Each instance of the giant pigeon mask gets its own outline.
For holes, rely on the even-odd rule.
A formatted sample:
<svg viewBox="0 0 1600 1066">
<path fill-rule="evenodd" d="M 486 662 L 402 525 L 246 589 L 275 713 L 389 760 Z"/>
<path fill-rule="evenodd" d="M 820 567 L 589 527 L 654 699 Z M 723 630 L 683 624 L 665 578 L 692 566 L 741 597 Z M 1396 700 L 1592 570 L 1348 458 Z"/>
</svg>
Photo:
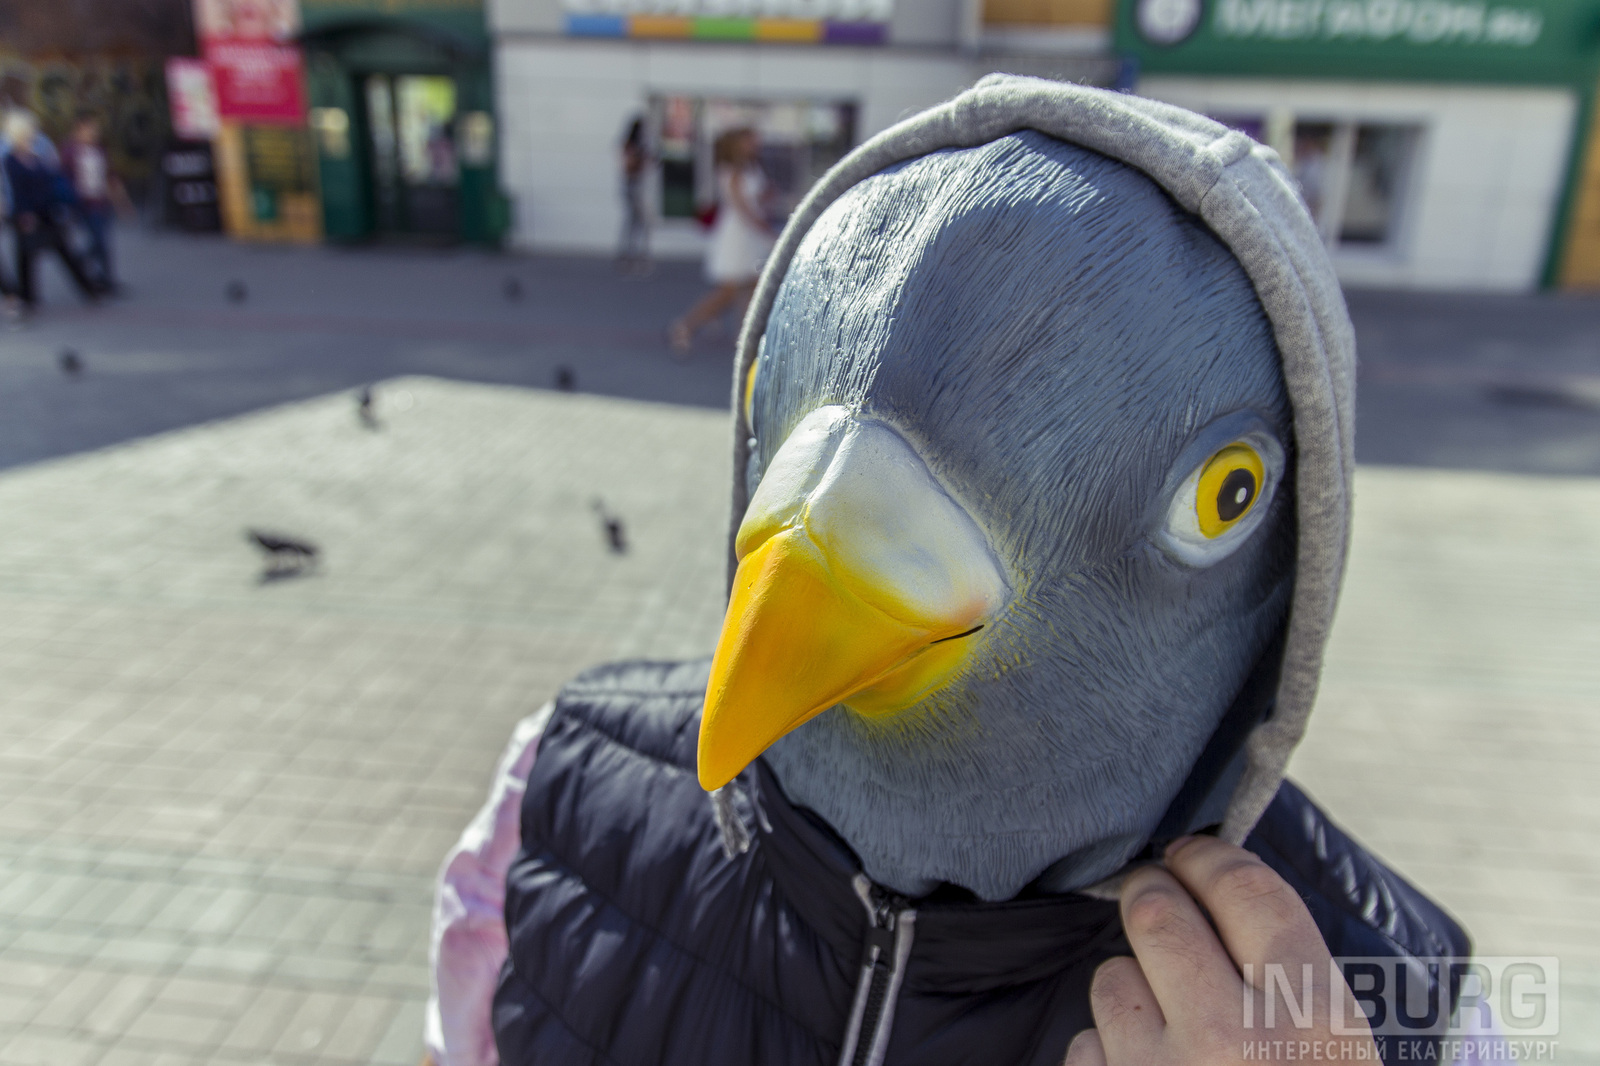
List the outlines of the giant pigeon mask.
<svg viewBox="0 0 1600 1066">
<path fill-rule="evenodd" d="M 807 226 L 786 235 L 747 324 L 746 346 L 760 352 L 742 376 L 749 498 L 734 540 L 738 564 L 699 739 L 701 783 L 716 789 L 763 752 L 790 798 L 822 815 L 856 851 L 870 877 L 911 896 L 951 882 L 990 900 L 1008 898 L 1042 875 L 1044 888 L 1080 888 L 1114 872 L 1142 847 L 1254 667 L 1286 624 L 1295 563 L 1294 418 L 1273 323 L 1235 251 L 1144 172 L 1094 151 L 1029 129 L 913 155 L 812 198 Z M 1234 796 L 1261 790 L 1248 772 Z"/>
</svg>

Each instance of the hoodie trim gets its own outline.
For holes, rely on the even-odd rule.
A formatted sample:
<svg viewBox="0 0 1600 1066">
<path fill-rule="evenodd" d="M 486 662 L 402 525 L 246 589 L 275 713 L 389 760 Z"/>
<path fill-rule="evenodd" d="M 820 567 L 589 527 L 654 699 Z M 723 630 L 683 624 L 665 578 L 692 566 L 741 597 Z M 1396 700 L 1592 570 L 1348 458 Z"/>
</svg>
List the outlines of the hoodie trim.
<svg viewBox="0 0 1600 1066">
<path fill-rule="evenodd" d="M 1274 712 L 1245 739 L 1246 768 L 1230 799 L 1219 836 L 1240 844 L 1272 801 L 1311 712 L 1346 559 L 1353 465 L 1354 335 L 1337 278 L 1317 232 L 1276 152 L 1203 116 L 1146 98 L 1042 79 L 993 74 L 951 100 L 889 128 L 853 150 L 815 184 L 786 225 L 766 263 L 741 331 L 733 381 L 735 421 L 729 579 L 734 571 L 733 536 L 748 505 L 746 481 L 750 433 L 741 390 L 785 273 L 802 239 L 821 214 L 848 189 L 893 164 L 946 148 L 974 147 L 1027 128 L 1099 152 L 1144 173 L 1207 225 L 1234 254 L 1252 283 L 1274 331 L 1294 419 L 1297 521 L 1296 575 Z"/>
</svg>

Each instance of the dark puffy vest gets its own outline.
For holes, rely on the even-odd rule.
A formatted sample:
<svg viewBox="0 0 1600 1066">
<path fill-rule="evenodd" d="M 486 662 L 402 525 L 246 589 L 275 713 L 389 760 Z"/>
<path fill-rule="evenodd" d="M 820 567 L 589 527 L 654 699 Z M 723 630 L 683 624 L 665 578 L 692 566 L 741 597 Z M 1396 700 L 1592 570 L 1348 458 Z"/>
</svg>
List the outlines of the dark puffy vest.
<svg viewBox="0 0 1600 1066">
<path fill-rule="evenodd" d="M 534 762 L 520 819 L 523 847 L 508 876 L 505 913 L 511 946 L 492 1010 L 501 1061 L 508 1066 L 666 1066 L 957 1066 L 1059 1066 L 1072 1036 L 1093 1024 L 1087 990 L 1096 965 L 1127 950 L 1115 903 L 1077 895 L 1039 895 L 991 905 L 951 889 L 908 904 L 867 883 L 849 849 L 814 814 L 789 804 L 760 760 L 739 777 L 732 807 L 751 839 L 743 853 L 731 849 L 694 772 L 698 729 L 709 660 L 675 664 L 617 664 L 587 672 L 562 690 Z M 1467 957 L 1466 935 L 1442 911 L 1339 831 L 1294 786 L 1285 784 L 1247 844 L 1302 894 L 1335 956 Z"/>
</svg>

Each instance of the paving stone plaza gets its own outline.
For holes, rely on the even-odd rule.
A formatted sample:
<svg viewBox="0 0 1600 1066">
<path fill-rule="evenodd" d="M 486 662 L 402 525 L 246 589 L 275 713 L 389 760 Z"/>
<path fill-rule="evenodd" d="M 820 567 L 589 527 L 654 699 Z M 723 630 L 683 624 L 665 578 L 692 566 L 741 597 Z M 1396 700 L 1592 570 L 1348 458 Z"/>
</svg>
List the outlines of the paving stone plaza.
<svg viewBox="0 0 1600 1066">
<path fill-rule="evenodd" d="M 615 657 L 706 654 L 721 617 L 729 442 L 726 412 L 685 397 L 697 375 L 717 379 L 720 356 L 701 355 L 682 378 L 637 336 L 545 335 L 584 377 L 617 381 L 610 395 L 548 391 L 544 362 L 522 384 L 451 380 L 410 363 L 386 376 L 376 355 L 351 380 L 375 380 L 376 431 L 358 421 L 349 383 L 316 377 L 299 395 L 247 399 L 155 432 L 170 411 L 126 412 L 122 437 L 74 450 L 42 428 L 4 431 L 33 450 L 0 471 L 0 1065 L 415 1064 L 419 1057 L 431 880 L 444 851 L 479 802 L 510 727 L 580 667 Z M 1291 772 L 1347 828 L 1460 917 L 1485 955 L 1559 955 L 1563 973 L 1561 1063 L 1600 1064 L 1600 664 L 1600 479 L 1373 464 L 1358 471 L 1354 550 L 1318 712 Z M 154 359 L 223 358 L 228 340 L 218 325 L 189 325 L 155 293 L 147 324 L 127 327 L 117 351 L 95 331 L 111 327 L 73 310 L 0 340 L 0 373 L 30 374 L 44 411 L 115 399 L 85 391 Z M 249 528 L 305 538 L 320 547 L 318 564 L 299 576 L 271 579 Z M 49 361 L 66 337 L 87 348 L 88 379 L 57 383 Z M 405 337 L 392 345 L 434 344 L 440 364 L 473 356 L 455 336 Z M 610 551 L 594 502 L 623 521 L 628 551 Z M 333 352 L 345 327 L 319 320 L 299 333 Z M 684 394 L 665 404 L 620 395 L 651 390 Z M 334 356 L 305 356 L 306 375 L 329 372 Z M 665 281 L 672 299 L 695 288 L 687 274 Z M 466 263 L 488 285 L 504 267 Z M 516 348 L 500 334 L 470 344 Z M 264 325 L 237 344 L 263 345 Z"/>
</svg>

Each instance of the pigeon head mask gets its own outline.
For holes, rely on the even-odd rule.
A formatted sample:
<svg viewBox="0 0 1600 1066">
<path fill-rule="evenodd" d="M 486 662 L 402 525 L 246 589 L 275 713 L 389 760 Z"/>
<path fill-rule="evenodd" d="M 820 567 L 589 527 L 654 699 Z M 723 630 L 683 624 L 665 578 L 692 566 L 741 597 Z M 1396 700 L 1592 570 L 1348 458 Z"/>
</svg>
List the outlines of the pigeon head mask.
<svg viewBox="0 0 1600 1066">
<path fill-rule="evenodd" d="M 713 665 L 698 745 L 701 784 L 718 789 L 763 755 L 789 799 L 820 814 L 857 853 L 869 877 L 910 896 L 952 883 L 987 899 L 1009 899 L 1031 883 L 1047 889 L 1080 889 L 1115 873 L 1144 846 L 1264 659 L 1276 677 L 1296 583 L 1296 410 L 1275 324 L 1236 249 L 1143 169 L 1041 128 L 1012 129 L 890 159 L 805 207 L 780 246 L 747 325 L 739 385 L 743 470 L 730 604 Z M 1237 744 L 1213 822 L 1224 822 L 1233 798 L 1251 788 L 1247 753 Z"/>
</svg>

